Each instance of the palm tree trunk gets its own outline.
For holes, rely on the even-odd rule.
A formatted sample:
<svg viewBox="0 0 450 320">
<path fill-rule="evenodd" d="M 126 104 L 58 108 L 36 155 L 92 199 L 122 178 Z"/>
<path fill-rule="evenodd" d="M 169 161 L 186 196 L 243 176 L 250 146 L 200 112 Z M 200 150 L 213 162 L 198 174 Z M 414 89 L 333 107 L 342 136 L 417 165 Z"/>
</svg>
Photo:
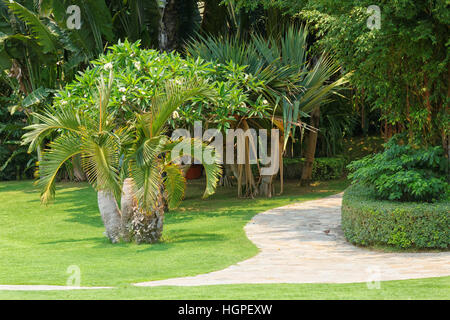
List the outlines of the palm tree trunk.
<svg viewBox="0 0 450 320">
<path fill-rule="evenodd" d="M 115 198 L 112 192 L 108 191 L 100 190 L 98 193 L 98 205 L 101 215 L 106 231 L 106 235 L 112 243 L 118 243 L 120 239 L 121 221 L 121 215 Z"/>
<path fill-rule="evenodd" d="M 279 141 L 279 164 L 280 182 L 280 190 L 279 195 L 282 195 L 284 191 L 284 173 L 283 160 L 284 144 L 284 140 L 283 136 L 280 136 Z"/>
<path fill-rule="evenodd" d="M 223 173 L 220 179 L 220 185 L 226 187 L 232 187 L 233 185 L 233 175 L 237 180 L 237 174 L 235 174 L 235 169 L 232 167 L 235 165 L 224 164 L 223 167 Z"/>
<path fill-rule="evenodd" d="M 305 157 L 306 159 L 305 164 L 302 171 L 301 184 L 302 185 L 309 183 L 312 179 L 312 173 L 315 156 L 317 142 L 318 132 L 315 130 L 308 133 L 308 141 L 306 153 Z M 320 119 L 320 109 L 318 108 L 312 112 L 311 117 L 311 125 L 316 128 L 318 128 Z"/>
<path fill-rule="evenodd" d="M 121 204 L 121 230 L 120 234 L 122 239 L 127 242 L 131 241 L 132 237 L 131 220 L 132 222 L 133 214 L 137 207 L 137 201 L 134 195 L 134 181 L 131 177 L 124 180 L 122 191 Z"/>
<path fill-rule="evenodd" d="M 141 210 L 135 212 L 133 219 L 133 228 L 135 240 L 138 244 L 146 243 L 149 244 L 155 243 L 159 241 L 162 235 L 163 230 L 164 216 L 163 211 L 157 211 L 149 213 Z"/>
<path fill-rule="evenodd" d="M 72 157 L 72 161 L 73 173 L 76 180 L 82 182 L 87 180 L 86 177 L 85 173 L 83 172 L 82 167 L 80 161 L 80 156 L 78 155 Z"/>
<path fill-rule="evenodd" d="M 135 210 L 131 224 L 135 239 L 138 244 L 145 243 L 154 243 L 160 240 L 162 235 L 163 229 L 164 219 L 164 215 L 166 208 L 164 197 L 161 192 L 153 208 L 150 212 L 141 208 Z"/>
</svg>

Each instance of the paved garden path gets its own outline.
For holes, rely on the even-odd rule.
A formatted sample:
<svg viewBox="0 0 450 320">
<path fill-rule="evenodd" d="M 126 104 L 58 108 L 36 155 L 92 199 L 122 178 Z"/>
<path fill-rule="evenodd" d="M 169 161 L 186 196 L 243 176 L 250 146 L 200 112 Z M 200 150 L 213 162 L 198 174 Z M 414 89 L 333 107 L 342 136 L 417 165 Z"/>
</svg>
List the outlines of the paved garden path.
<svg viewBox="0 0 450 320">
<path fill-rule="evenodd" d="M 356 247 L 346 242 L 340 227 L 340 210 L 342 199 L 342 194 L 322 199 L 294 204 L 270 210 L 255 216 L 245 228 L 248 238 L 260 249 L 260 253 L 254 257 L 231 266 L 223 270 L 191 277 L 177 278 L 135 284 L 139 286 L 158 286 L 165 285 L 188 286 L 227 284 L 262 283 L 343 283 L 392 280 L 445 276 L 450 275 L 450 252 L 432 253 L 388 253 L 371 251 Z"/>
</svg>

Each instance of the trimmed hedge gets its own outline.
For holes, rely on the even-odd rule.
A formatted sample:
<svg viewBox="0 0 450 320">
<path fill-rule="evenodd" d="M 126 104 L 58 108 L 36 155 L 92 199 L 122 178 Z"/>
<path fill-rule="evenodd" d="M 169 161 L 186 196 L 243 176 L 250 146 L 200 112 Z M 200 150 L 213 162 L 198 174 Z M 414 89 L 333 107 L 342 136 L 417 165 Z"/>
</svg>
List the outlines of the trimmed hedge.
<svg viewBox="0 0 450 320">
<path fill-rule="evenodd" d="M 346 163 L 345 158 L 316 158 L 313 165 L 312 180 L 323 181 L 341 178 L 343 176 Z M 305 162 L 305 158 L 284 158 L 283 161 L 284 177 L 287 179 L 301 179 L 302 171 L 303 166 Z"/>
<path fill-rule="evenodd" d="M 398 202 L 383 200 L 377 200 L 371 197 L 369 191 L 363 186 L 356 184 L 350 187 L 345 191 L 342 206 L 342 226 L 345 236 L 349 242 L 359 245 L 380 245 L 401 248 L 431 248 L 448 249 L 450 242 L 450 203 L 449 199 L 444 200 L 434 203 Z"/>
</svg>

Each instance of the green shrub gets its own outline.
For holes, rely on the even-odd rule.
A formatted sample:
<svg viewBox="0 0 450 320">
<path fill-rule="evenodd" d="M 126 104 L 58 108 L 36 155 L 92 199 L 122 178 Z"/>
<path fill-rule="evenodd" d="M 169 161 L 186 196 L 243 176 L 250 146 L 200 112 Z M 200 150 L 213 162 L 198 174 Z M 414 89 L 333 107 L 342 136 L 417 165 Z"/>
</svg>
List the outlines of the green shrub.
<svg viewBox="0 0 450 320">
<path fill-rule="evenodd" d="M 440 147 L 430 147 L 426 149 L 415 148 L 410 145 L 399 145 L 400 136 L 394 136 L 385 146 L 386 148 L 384 152 L 366 157 L 360 160 L 352 162 L 347 168 L 353 172 L 348 176 L 355 183 L 357 182 L 369 188 L 377 198 L 389 200 L 410 201 L 423 201 L 432 202 L 443 197 L 447 197 L 448 191 L 447 175 L 448 169 L 448 160 L 443 155 L 443 149 Z"/>
<path fill-rule="evenodd" d="M 316 158 L 313 165 L 312 179 L 318 181 L 323 181 L 335 179 L 342 177 L 344 169 L 345 164 L 345 160 L 342 158 Z M 296 158 L 292 159 L 288 158 L 283 160 L 284 177 L 287 179 L 300 179 L 301 177 L 303 166 L 306 160 L 302 158 Z"/>
<path fill-rule="evenodd" d="M 107 83 L 110 69 L 113 75 L 114 81 L 108 106 L 108 114 L 117 118 L 123 119 L 124 124 L 133 118 L 135 112 L 149 111 L 153 97 L 165 87 L 168 82 L 178 82 L 184 79 L 197 80 L 203 83 L 208 83 L 216 94 L 215 103 L 203 98 L 197 98 L 190 102 L 180 105 L 175 116 L 169 119 L 169 123 L 172 128 L 184 128 L 192 124 L 196 121 L 209 121 L 209 128 L 230 129 L 230 119 L 235 115 L 250 117 L 271 117 L 268 111 L 269 105 L 265 103 L 262 95 L 254 99 L 250 99 L 248 92 L 260 91 L 263 82 L 248 74 L 245 66 L 238 66 L 231 61 L 225 64 L 216 64 L 197 58 L 188 57 L 184 58 L 179 54 L 174 52 L 169 53 L 148 49 L 142 49 L 139 42 L 131 43 L 126 40 L 108 48 L 107 52 L 91 62 L 91 66 L 77 76 L 75 81 L 69 84 L 63 89 L 57 92 L 54 102 L 54 107 L 62 109 L 72 108 L 91 113 L 95 117 L 97 91 L 95 85 L 101 77 Z"/>
<path fill-rule="evenodd" d="M 399 202 L 386 200 L 378 200 L 372 197 L 368 189 L 359 183 L 350 187 L 345 191 L 342 206 L 342 228 L 348 241 L 358 245 L 379 245 L 400 248 L 433 248 L 448 249 L 450 242 L 450 201 L 446 199 L 433 203 Z"/>
</svg>

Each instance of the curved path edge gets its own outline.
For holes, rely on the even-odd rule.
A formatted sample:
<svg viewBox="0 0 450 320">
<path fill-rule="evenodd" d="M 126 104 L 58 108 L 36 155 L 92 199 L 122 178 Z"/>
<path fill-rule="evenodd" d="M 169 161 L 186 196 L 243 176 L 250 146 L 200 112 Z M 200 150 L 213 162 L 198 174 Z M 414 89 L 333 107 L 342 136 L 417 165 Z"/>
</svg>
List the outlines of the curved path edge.
<svg viewBox="0 0 450 320">
<path fill-rule="evenodd" d="M 235 284 L 300 283 L 350 283 L 413 279 L 446 276 L 450 276 L 450 252 L 426 253 L 393 253 L 379 252 L 357 247 L 347 242 L 341 229 L 341 213 L 342 193 L 317 200 L 297 203 L 269 210 L 256 215 L 245 227 L 247 236 L 261 251 L 255 256 L 221 270 L 195 276 L 137 283 L 134 286 L 189 286 Z"/>
</svg>

